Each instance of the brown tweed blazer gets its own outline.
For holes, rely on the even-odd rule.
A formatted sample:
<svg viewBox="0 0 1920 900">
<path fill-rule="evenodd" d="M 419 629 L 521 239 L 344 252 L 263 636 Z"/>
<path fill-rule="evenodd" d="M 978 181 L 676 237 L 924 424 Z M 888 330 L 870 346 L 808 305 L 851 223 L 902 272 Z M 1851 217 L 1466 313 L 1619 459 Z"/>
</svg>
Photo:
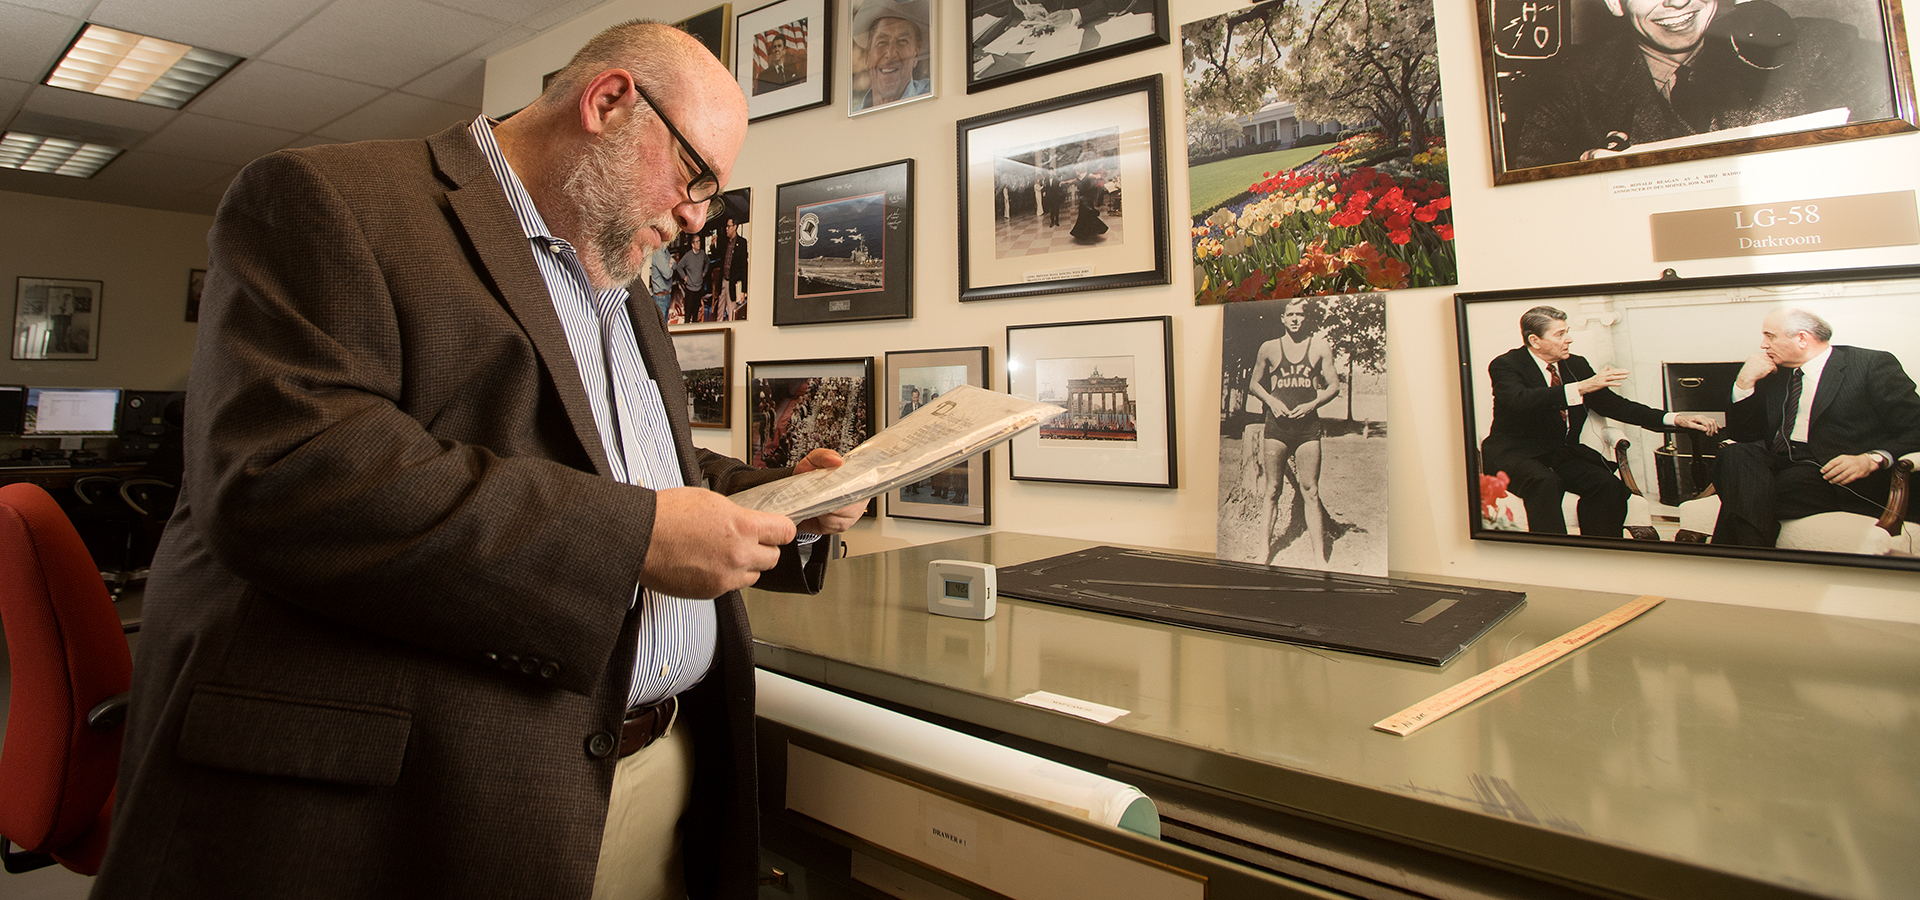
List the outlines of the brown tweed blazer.
<svg viewBox="0 0 1920 900">
<path fill-rule="evenodd" d="M 594 736 L 618 733 L 637 628 L 627 604 L 652 536 L 654 494 L 612 481 L 563 332 L 504 194 L 461 124 L 429 139 L 324 146 L 272 154 L 248 166 L 226 195 L 210 236 L 211 260 L 190 384 L 186 484 L 148 585 L 111 847 L 94 897 L 586 898 L 591 888 L 615 759 Z M 686 849 L 693 896 L 752 897 L 756 855 L 751 637 L 738 594 L 717 599 L 721 642 L 714 669 L 682 706 L 697 743 L 697 784 Z M 728 492 L 783 475 L 689 448 L 684 385 L 658 312 L 645 301 L 630 307 L 644 357 L 660 385 L 688 481 Z M 802 571 L 792 548 L 763 586 L 816 589 L 827 552 Z"/>
</svg>

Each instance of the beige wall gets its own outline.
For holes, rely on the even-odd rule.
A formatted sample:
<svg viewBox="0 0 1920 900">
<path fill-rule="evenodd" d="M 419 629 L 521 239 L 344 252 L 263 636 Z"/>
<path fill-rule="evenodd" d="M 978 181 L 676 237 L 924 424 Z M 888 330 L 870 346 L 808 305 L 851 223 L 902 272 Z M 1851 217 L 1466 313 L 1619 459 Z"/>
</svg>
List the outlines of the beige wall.
<svg viewBox="0 0 1920 900">
<path fill-rule="evenodd" d="M 1170 46 L 972 95 L 964 93 L 964 3 L 939 3 L 938 99 L 851 119 L 844 115 L 848 65 L 835 64 L 834 105 L 753 124 L 731 185 L 752 187 L 756 220 L 769 220 L 779 183 L 909 157 L 917 161 L 916 313 L 913 320 L 775 329 L 767 320 L 772 228 L 754 230 L 753 320 L 736 326 L 736 384 L 747 360 L 872 355 L 905 350 L 986 344 L 997 364 L 1005 357 L 1005 325 L 1165 314 L 1174 316 L 1181 489 L 1173 491 L 1009 481 L 1003 459 L 995 464 L 994 528 L 1207 551 L 1213 549 L 1217 440 L 1214 436 L 1221 311 L 1191 304 L 1191 279 L 1178 212 L 1186 209 L 1177 26 L 1245 6 L 1236 0 L 1172 0 L 1175 41 Z M 1169 286 L 959 304 L 954 121 L 1154 72 L 1167 83 L 1174 278 Z M 1475 542 L 1466 535 L 1463 443 L 1451 288 L 1394 292 L 1389 298 L 1391 562 L 1396 571 L 1585 587 L 1906 621 L 1920 621 L 1920 596 L 1911 573 Z M 1470 3 L 1437 2 L 1463 291 L 1648 279 L 1664 267 L 1651 261 L 1647 216 L 1664 211 L 1920 188 L 1920 135 L 1889 137 L 1736 158 L 1739 187 L 1611 200 L 1613 176 L 1599 175 L 1496 188 L 1491 185 L 1480 57 Z M 486 108 L 496 114 L 523 106 L 586 34 L 622 18 L 639 15 L 678 18 L 709 6 L 708 0 L 620 0 L 490 60 Z M 1677 268 L 1686 276 L 1920 263 L 1919 247 L 1687 262 Z M 943 540 L 979 529 L 884 518 L 860 525 L 851 539 L 855 553 Z M 744 448 L 744 427 L 701 435 L 710 446 L 738 455 Z M 1680 176 L 1728 166 L 1721 160 L 1638 171 Z"/>
<path fill-rule="evenodd" d="M 186 386 L 196 326 L 183 320 L 189 271 L 207 266 L 206 236 L 212 217 L 0 191 L 0 281 L 4 281 L 9 322 L 18 276 L 102 281 L 97 361 L 0 361 L 0 383 L 54 386 L 90 386 L 148 390 L 183 390 Z"/>
</svg>

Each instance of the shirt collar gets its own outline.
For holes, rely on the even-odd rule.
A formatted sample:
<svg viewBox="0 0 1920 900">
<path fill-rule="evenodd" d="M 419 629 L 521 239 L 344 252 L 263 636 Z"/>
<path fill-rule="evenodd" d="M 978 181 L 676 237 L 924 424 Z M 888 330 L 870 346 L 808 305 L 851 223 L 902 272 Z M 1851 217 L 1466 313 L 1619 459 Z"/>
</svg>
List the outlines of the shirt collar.
<svg viewBox="0 0 1920 900">
<path fill-rule="evenodd" d="M 499 122 L 483 115 L 477 117 L 470 126 L 469 131 L 493 173 L 505 191 L 506 198 L 525 234 L 529 239 L 566 245 L 567 243 L 550 232 L 524 185 L 512 169 L 492 132 Z"/>
<path fill-rule="evenodd" d="M 1825 350 L 1799 367 L 1802 374 L 1803 386 L 1810 386 L 1817 383 L 1831 355 L 1832 348 L 1830 344 Z"/>
</svg>

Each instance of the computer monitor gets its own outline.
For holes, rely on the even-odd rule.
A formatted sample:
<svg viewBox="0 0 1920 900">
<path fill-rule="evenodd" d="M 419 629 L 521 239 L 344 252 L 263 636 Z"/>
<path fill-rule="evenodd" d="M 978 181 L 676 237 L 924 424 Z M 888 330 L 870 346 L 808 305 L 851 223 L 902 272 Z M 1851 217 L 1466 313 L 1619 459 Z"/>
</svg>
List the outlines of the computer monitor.
<svg viewBox="0 0 1920 900">
<path fill-rule="evenodd" d="M 9 436 L 18 436 L 21 432 L 26 399 L 26 387 L 18 385 L 0 385 L 0 435 Z"/>
<path fill-rule="evenodd" d="M 22 436 L 75 437 L 116 435 L 121 390 L 112 388 L 48 388 L 28 387 L 24 410 Z"/>
</svg>

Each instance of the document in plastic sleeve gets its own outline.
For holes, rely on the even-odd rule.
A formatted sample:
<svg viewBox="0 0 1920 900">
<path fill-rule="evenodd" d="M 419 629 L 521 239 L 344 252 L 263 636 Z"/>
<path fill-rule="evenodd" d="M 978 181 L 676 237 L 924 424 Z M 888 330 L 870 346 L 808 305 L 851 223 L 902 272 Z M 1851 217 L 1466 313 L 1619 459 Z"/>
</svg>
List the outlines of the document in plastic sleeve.
<svg viewBox="0 0 1920 900">
<path fill-rule="evenodd" d="M 1057 405 L 1018 398 L 965 384 L 948 392 L 846 453 L 841 467 L 807 472 L 730 495 L 730 499 L 744 507 L 783 514 L 796 522 L 855 503 L 928 477 L 978 455 L 1065 410 Z"/>
</svg>

